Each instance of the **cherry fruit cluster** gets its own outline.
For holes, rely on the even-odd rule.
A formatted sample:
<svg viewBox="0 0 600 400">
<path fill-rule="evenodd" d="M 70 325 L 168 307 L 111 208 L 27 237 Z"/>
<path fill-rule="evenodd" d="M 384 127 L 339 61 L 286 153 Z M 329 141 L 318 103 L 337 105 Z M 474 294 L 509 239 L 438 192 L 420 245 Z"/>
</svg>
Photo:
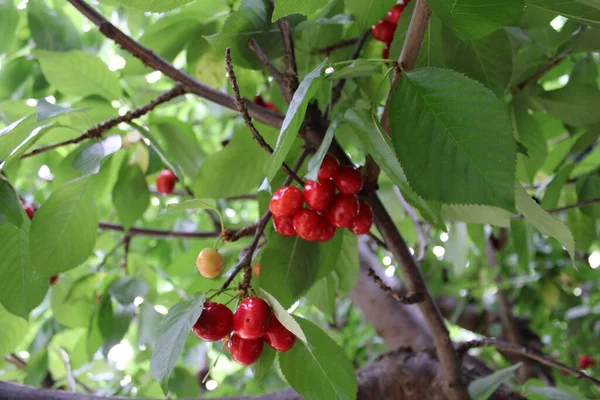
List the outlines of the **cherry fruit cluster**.
<svg viewBox="0 0 600 400">
<path fill-rule="evenodd" d="M 371 27 L 371 32 L 374 39 L 385 43 L 385 46 L 383 50 L 382 58 L 387 59 L 389 58 L 390 47 L 400 18 L 408 2 L 407 0 L 405 4 L 396 4 L 388 11 L 384 19 L 381 20 Z"/>
<path fill-rule="evenodd" d="M 334 157 L 327 155 L 322 162 L 318 175 L 318 182 L 313 180 L 307 180 L 302 191 L 294 186 L 284 186 L 275 191 L 270 201 L 269 208 L 273 216 L 273 223 L 275 231 L 282 236 L 292 237 L 297 236 L 308 241 L 330 241 L 334 235 L 336 228 L 347 228 L 356 235 L 369 233 L 373 220 L 373 215 L 370 206 L 356 197 L 362 188 L 363 180 L 359 171 L 355 168 L 347 166 L 340 166 L 338 162 Z M 309 207 L 304 209 L 304 202 Z"/>
<path fill-rule="evenodd" d="M 256 297 L 247 297 L 241 301 L 234 314 L 226 305 L 209 301 L 205 301 L 203 312 L 193 327 L 194 335 L 203 340 L 209 342 L 224 340 L 226 348 L 234 360 L 243 365 L 251 365 L 259 359 L 265 342 L 278 352 L 284 352 L 289 350 L 293 347 L 295 340 L 295 335 L 285 328 L 275 316 L 268 304 L 263 299 Z"/>
</svg>

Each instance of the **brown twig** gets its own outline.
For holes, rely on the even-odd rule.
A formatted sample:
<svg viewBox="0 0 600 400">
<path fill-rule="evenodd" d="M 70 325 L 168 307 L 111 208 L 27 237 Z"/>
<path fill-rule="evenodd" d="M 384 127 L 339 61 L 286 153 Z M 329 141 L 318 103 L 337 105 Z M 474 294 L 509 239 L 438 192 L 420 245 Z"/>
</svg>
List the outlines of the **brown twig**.
<svg viewBox="0 0 600 400">
<path fill-rule="evenodd" d="M 243 100 L 242 100 L 231 60 L 231 49 L 227 48 L 225 52 L 226 66 L 227 73 L 233 90 L 236 107 L 243 117 L 245 123 L 251 132 L 256 142 L 265 150 L 270 154 L 273 154 L 273 149 L 263 138 L 254 125 Z M 287 164 L 283 163 L 281 168 L 298 183 L 303 186 L 304 182 Z"/>
<path fill-rule="evenodd" d="M 187 238 L 191 239 L 214 238 L 219 237 L 221 233 L 217 231 L 182 232 L 180 231 L 163 230 L 159 229 L 151 229 L 131 227 L 127 232 L 129 236 L 148 236 L 158 238 Z M 105 222 L 99 222 L 99 229 L 104 230 L 109 230 L 121 232 L 126 232 L 123 226 L 115 223 Z"/>
<path fill-rule="evenodd" d="M 359 37 L 356 38 L 346 39 L 325 47 L 315 49 L 311 50 L 310 54 L 316 55 L 317 54 L 323 54 L 327 56 L 332 52 L 336 50 L 348 47 L 356 44 L 362 39 Z"/>
<path fill-rule="evenodd" d="M 524 90 L 527 86 L 535 82 L 541 78 L 545 74 L 563 61 L 567 57 L 572 53 L 570 49 L 552 58 L 544 65 L 530 76 L 512 88 L 511 92 L 514 96 Z"/>
<path fill-rule="evenodd" d="M 104 133 L 115 127 L 121 123 L 129 122 L 142 116 L 148 113 L 161 104 L 169 101 L 186 93 L 182 85 L 178 84 L 168 91 L 160 95 L 144 105 L 129 111 L 123 115 L 111 119 L 98 124 L 81 135 L 75 138 L 36 149 L 21 156 L 21 159 L 26 158 L 55 149 L 64 146 L 79 143 L 87 139 L 100 137 Z"/>
<path fill-rule="evenodd" d="M 416 304 L 424 300 L 424 294 L 421 292 L 413 293 L 407 296 L 401 295 L 394 290 L 390 287 L 386 285 L 383 281 L 377 274 L 371 266 L 367 272 L 370 277 L 372 277 L 375 282 L 381 290 L 385 292 L 397 301 L 402 304 L 407 304 L 409 305 Z"/>
<path fill-rule="evenodd" d="M 423 261 L 425 257 L 426 250 L 427 244 L 427 239 L 422 227 L 421 223 L 416 213 L 412 207 L 405 199 L 397 186 L 395 186 L 394 190 L 405 211 L 409 216 L 415 228 L 418 238 L 418 242 L 419 248 L 417 256 L 415 258 L 416 262 L 419 263 Z"/>
<path fill-rule="evenodd" d="M 268 56 L 264 52 L 258 43 L 254 38 L 251 38 L 248 44 L 249 48 L 255 53 L 257 57 L 270 74 L 274 79 L 280 88 L 284 87 L 285 81 L 283 74 L 277 70 L 277 69 L 272 63 Z M 289 102 L 291 98 L 285 100 Z"/>
<path fill-rule="evenodd" d="M 287 81 L 287 89 L 290 94 L 290 101 L 299 84 L 297 67 L 295 55 L 295 50 L 292 33 L 289 23 L 287 18 L 283 17 L 277 21 L 278 27 L 281 33 L 284 50 L 284 57 L 285 73 L 284 75 Z M 274 0 L 270 0 L 271 3 L 274 7 Z"/>
<path fill-rule="evenodd" d="M 517 354 L 545 365 L 556 368 L 579 378 L 585 379 L 591 382 L 596 386 L 600 386 L 600 380 L 592 377 L 577 369 L 571 367 L 555 360 L 552 358 L 538 353 L 523 346 L 516 345 L 491 338 L 486 338 L 479 340 L 475 340 L 458 344 L 456 348 L 458 354 L 463 355 L 473 348 L 492 347 L 502 351 Z"/>
<path fill-rule="evenodd" d="M 373 241 L 377 246 L 387 250 L 389 250 L 387 244 L 380 238 L 374 234 L 370 232 L 369 231 L 368 235 Z"/>
</svg>

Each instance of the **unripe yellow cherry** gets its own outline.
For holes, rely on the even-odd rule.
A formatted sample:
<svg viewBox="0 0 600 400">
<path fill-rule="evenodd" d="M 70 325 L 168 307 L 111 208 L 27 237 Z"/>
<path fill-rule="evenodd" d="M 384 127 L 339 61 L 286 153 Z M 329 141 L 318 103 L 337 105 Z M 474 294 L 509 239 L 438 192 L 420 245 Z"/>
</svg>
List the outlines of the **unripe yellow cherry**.
<svg viewBox="0 0 600 400">
<path fill-rule="evenodd" d="M 211 248 L 206 248 L 201 250 L 196 260 L 196 265 L 198 270 L 203 277 L 208 278 L 214 278 L 220 275 L 223 269 L 223 264 L 222 257 L 217 249 Z"/>
</svg>

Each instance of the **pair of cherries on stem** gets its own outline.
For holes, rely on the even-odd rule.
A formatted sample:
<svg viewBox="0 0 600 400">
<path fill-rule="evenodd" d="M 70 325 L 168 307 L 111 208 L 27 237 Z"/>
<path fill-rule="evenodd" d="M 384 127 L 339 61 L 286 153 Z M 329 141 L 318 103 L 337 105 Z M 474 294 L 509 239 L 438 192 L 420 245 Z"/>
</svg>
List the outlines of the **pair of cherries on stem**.
<svg viewBox="0 0 600 400">
<path fill-rule="evenodd" d="M 371 27 L 371 33 L 374 39 L 385 43 L 385 46 L 383 50 L 382 58 L 387 59 L 389 58 L 390 47 L 394 37 L 394 34 L 401 16 L 407 4 L 396 4 L 388 11 L 385 18 L 379 21 Z"/>
</svg>

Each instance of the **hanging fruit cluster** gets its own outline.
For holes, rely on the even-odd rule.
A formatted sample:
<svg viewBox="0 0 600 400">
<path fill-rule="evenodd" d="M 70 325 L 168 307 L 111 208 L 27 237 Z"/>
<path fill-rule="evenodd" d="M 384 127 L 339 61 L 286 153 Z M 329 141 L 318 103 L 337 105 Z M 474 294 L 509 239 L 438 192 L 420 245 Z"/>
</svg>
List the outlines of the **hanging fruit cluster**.
<svg viewBox="0 0 600 400">
<path fill-rule="evenodd" d="M 193 326 L 193 332 L 199 338 L 208 342 L 214 342 L 224 339 L 225 347 L 235 361 L 243 365 L 251 365 L 259 359 L 265 342 L 278 352 L 284 352 L 289 350 L 294 346 L 295 336 L 280 323 L 269 306 L 263 299 L 256 297 L 248 297 L 240 302 L 234 314 L 226 305 L 208 301 L 204 302 L 204 308 L 199 318 Z"/>
<path fill-rule="evenodd" d="M 269 208 L 273 215 L 273 223 L 275 231 L 282 236 L 297 236 L 308 241 L 328 241 L 334 236 L 336 228 L 347 228 L 356 235 L 368 233 L 372 224 L 373 219 L 372 210 L 368 204 L 359 200 L 356 195 L 362 190 L 363 180 L 359 171 L 355 168 L 347 166 L 340 166 L 338 162 L 334 157 L 327 155 L 322 162 L 318 175 L 318 182 L 313 180 L 307 180 L 302 191 L 294 186 L 284 186 L 275 191 L 269 203 Z M 304 209 L 304 202 L 309 207 Z"/>
<path fill-rule="evenodd" d="M 398 22 L 406 6 L 410 0 L 409 0 L 404 3 L 394 5 L 387 13 L 384 19 L 381 20 L 371 27 L 371 32 L 374 39 L 385 43 L 385 46 L 383 50 L 382 58 L 388 59 L 389 57 L 390 48 Z"/>
</svg>

